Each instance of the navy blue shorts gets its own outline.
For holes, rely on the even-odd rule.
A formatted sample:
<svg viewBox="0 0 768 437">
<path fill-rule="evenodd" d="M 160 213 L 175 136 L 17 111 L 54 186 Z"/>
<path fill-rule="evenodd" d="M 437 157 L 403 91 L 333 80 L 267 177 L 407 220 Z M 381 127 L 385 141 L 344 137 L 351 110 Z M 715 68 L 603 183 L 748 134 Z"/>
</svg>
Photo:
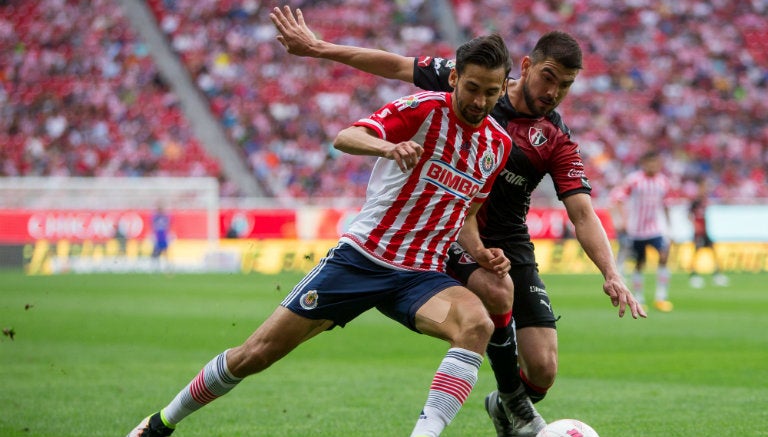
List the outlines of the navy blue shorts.
<svg viewBox="0 0 768 437">
<path fill-rule="evenodd" d="M 422 305 L 437 293 L 450 287 L 462 285 L 444 272 L 399 270 L 376 263 L 348 244 L 341 243 L 334 248 L 300 281 L 283 301 L 281 305 L 299 315 L 311 319 L 332 320 L 334 324 L 342 327 L 359 315 L 374 307 L 387 316 L 415 331 L 415 314 Z"/>
<path fill-rule="evenodd" d="M 646 247 L 650 246 L 656 249 L 659 254 L 669 249 L 669 241 L 665 238 L 661 236 L 645 239 L 632 239 L 632 254 L 637 263 L 644 263 L 646 259 Z"/>
</svg>

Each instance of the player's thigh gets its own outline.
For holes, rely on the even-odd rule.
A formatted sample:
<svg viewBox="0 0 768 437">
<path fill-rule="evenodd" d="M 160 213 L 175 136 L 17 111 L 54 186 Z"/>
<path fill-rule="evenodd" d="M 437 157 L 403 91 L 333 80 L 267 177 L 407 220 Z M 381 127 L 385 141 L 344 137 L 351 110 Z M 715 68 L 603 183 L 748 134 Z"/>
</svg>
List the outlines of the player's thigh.
<svg viewBox="0 0 768 437">
<path fill-rule="evenodd" d="M 500 276 L 494 272 L 483 268 L 477 268 L 469 277 L 467 283 L 467 287 L 477 295 L 491 314 L 502 314 L 507 313 L 512 310 L 514 299 L 514 286 L 511 277 L 508 275 Z"/>
<path fill-rule="evenodd" d="M 467 288 L 460 286 L 452 286 L 441 291 L 430 298 L 416 311 L 415 326 L 418 331 L 428 335 L 446 340 L 454 346 L 466 348 L 482 354 L 493 329 L 493 325 L 484 306 L 478 297 Z"/>
</svg>

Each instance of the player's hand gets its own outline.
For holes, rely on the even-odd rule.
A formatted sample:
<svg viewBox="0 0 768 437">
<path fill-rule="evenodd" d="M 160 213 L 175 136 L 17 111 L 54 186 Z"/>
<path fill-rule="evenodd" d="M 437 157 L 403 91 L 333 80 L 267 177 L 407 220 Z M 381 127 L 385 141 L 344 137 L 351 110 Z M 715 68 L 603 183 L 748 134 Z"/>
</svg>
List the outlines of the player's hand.
<svg viewBox="0 0 768 437">
<path fill-rule="evenodd" d="M 619 277 L 614 279 L 606 279 L 603 285 L 603 290 L 610 298 L 613 306 L 619 308 L 619 317 L 623 317 L 626 311 L 627 307 L 629 307 L 631 315 L 635 320 L 639 317 L 646 318 L 647 315 L 641 304 L 636 300 L 631 292 L 622 279 Z"/>
<path fill-rule="evenodd" d="M 472 255 L 475 259 L 482 267 L 495 273 L 499 276 L 502 277 L 508 273 L 511 267 L 511 262 L 506 257 L 501 249 L 497 248 L 484 248 L 477 253 Z"/>
<path fill-rule="evenodd" d="M 416 166 L 423 152 L 423 147 L 418 143 L 411 141 L 406 141 L 394 145 L 393 148 L 385 153 L 384 157 L 395 161 L 403 173 L 407 172 Z"/>
<path fill-rule="evenodd" d="M 297 8 L 295 12 L 295 17 L 290 7 L 286 5 L 282 10 L 276 6 L 270 14 L 270 18 L 279 34 L 276 38 L 286 49 L 289 54 L 300 56 L 312 56 L 312 47 L 314 43 L 318 41 L 315 35 L 305 23 L 301 10 Z"/>
</svg>

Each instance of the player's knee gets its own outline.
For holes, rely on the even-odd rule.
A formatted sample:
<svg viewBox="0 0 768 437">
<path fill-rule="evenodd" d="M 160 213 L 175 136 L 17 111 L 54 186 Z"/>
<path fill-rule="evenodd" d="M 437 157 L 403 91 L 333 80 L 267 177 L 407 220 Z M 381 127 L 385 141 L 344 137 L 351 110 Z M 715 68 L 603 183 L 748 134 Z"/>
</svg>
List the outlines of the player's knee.
<svg viewBox="0 0 768 437">
<path fill-rule="evenodd" d="M 555 381 L 557 373 L 557 361 L 556 357 L 548 356 L 529 364 L 527 367 L 528 378 L 532 384 L 542 389 L 547 389 L 553 385 Z"/>
<path fill-rule="evenodd" d="M 487 312 L 481 305 L 476 308 L 468 309 L 462 320 L 456 341 L 457 344 L 476 345 L 479 350 L 483 351 L 494 330 L 494 325 Z"/>
<path fill-rule="evenodd" d="M 499 277 L 493 274 L 485 276 L 481 284 L 478 284 L 473 291 L 480 297 L 488 311 L 492 314 L 503 314 L 512 310 L 514 293 L 514 288 L 510 276 Z"/>
</svg>

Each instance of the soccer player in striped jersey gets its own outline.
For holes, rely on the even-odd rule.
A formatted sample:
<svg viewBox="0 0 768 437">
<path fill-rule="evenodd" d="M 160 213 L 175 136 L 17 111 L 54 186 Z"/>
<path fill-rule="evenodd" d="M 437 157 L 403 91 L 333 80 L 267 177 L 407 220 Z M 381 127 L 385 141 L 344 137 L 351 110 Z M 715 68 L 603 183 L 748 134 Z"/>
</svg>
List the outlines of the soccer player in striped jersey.
<svg viewBox="0 0 768 437">
<path fill-rule="evenodd" d="M 496 181 L 487 201 L 478 215 L 483 242 L 489 247 L 501 247 L 512 264 L 511 275 L 513 286 L 476 262 L 467 248 L 455 244 L 448 263 L 452 273 L 480 297 L 491 315 L 495 329 L 486 351 L 497 382 L 497 389 L 486 397 L 486 408 L 499 437 L 516 436 L 535 436 L 546 424 L 532 404 L 543 399 L 555 380 L 558 362 L 556 321 L 545 286 L 539 275 L 533 246 L 526 222 L 532 193 L 542 179 L 549 174 L 574 226 L 576 239 L 604 276 L 603 290 L 622 317 L 628 307 L 633 318 L 646 317 L 645 311 L 633 297 L 616 265 L 610 243 L 591 202 L 591 190 L 577 144 L 571 140 L 570 131 L 554 108 L 565 98 L 581 67 L 581 49 L 571 36 L 563 32 L 551 32 L 540 38 L 530 55 L 521 61 L 521 78 L 508 78 L 507 92 L 499 101 L 491 114 L 513 137 L 513 150 L 501 175 Z M 270 16 L 279 33 L 277 38 L 290 54 L 334 60 L 372 74 L 408 82 L 427 90 L 450 90 L 449 73 L 454 61 L 430 57 L 407 57 L 380 50 L 334 44 L 318 39 L 305 23 L 301 10 L 275 8 Z"/>
<path fill-rule="evenodd" d="M 631 173 L 616 189 L 617 208 L 624 228 L 616 231 L 625 232 L 630 242 L 631 255 L 635 262 L 635 266 L 632 278 L 632 287 L 636 298 L 640 303 L 644 303 L 643 273 L 646 263 L 646 250 L 649 246 L 654 248 L 659 256 L 656 278 L 656 286 L 653 306 L 658 310 L 664 312 L 672 311 L 673 305 L 669 300 L 669 279 L 670 275 L 667 265 L 670 245 L 670 241 L 667 235 L 669 231 L 669 211 L 668 206 L 671 193 L 671 184 L 669 179 L 662 171 L 663 164 L 659 152 L 652 150 L 644 153 L 639 160 L 640 169 Z"/>
<path fill-rule="evenodd" d="M 233 389 L 243 378 L 263 371 L 308 339 L 335 326 L 343 326 L 373 307 L 411 330 L 448 341 L 450 347 L 435 373 L 426 401 L 411 435 L 415 437 L 436 437 L 453 420 L 475 384 L 485 348 L 494 325 L 480 299 L 445 272 L 450 244 L 458 239 L 483 266 L 508 281 L 509 262 L 500 249 L 487 249 L 480 240 L 475 217 L 493 182 L 502 169 L 511 148 L 511 137 L 488 115 L 504 92 L 511 63 L 505 43 L 497 34 L 468 41 L 457 50 L 456 65 L 450 77 L 454 92 L 423 92 L 398 99 L 339 133 L 333 146 L 346 153 L 378 157 L 368 187 L 366 200 L 360 213 L 339 242 L 289 294 L 275 311 L 242 345 L 226 350 L 212 359 L 166 407 L 142 421 L 128 436 L 167 436 L 187 416 Z"/>
</svg>

